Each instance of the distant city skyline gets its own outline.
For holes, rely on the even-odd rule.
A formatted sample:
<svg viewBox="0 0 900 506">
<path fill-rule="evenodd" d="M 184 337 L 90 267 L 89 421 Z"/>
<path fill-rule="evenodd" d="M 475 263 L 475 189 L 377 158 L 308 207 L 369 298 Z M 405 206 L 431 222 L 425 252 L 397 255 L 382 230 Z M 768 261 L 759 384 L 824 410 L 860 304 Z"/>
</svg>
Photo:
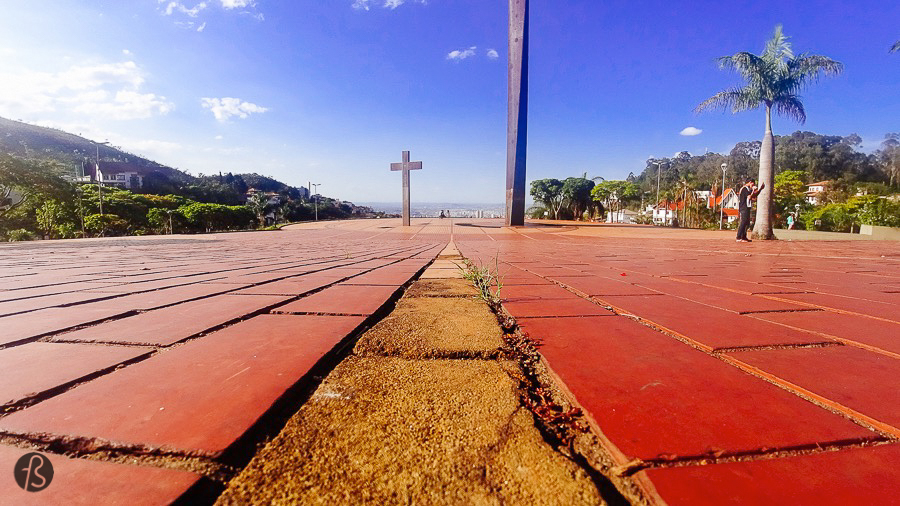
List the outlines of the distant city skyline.
<svg viewBox="0 0 900 506">
<path fill-rule="evenodd" d="M 7 0 L 0 27 L 0 116 L 57 128 L 114 145 L 191 173 L 258 172 L 297 187 L 319 182 L 321 194 L 356 202 L 393 202 L 400 199 L 400 176 L 388 168 L 407 149 L 425 168 L 412 174 L 412 202 L 502 203 L 504 197 L 506 116 L 507 0 L 203 0 L 44 0 Z M 772 1 L 614 2 L 532 0 L 528 180 L 587 174 L 616 180 L 644 170 L 646 158 L 669 156 L 681 151 L 726 153 L 737 142 L 762 138 L 763 112 L 693 114 L 694 106 L 716 92 L 740 82 L 737 76 L 717 69 L 714 58 L 744 50 L 759 53 L 776 24 L 782 24 L 796 51 L 824 54 L 845 64 L 843 76 L 818 82 L 802 95 L 809 119 L 804 126 L 780 117 L 773 122 L 776 136 L 803 130 L 835 135 L 860 134 L 866 152 L 876 148 L 886 133 L 899 130 L 900 54 L 887 51 L 900 37 L 900 5 L 871 0 L 854 2 L 814 1 L 793 5 Z"/>
</svg>

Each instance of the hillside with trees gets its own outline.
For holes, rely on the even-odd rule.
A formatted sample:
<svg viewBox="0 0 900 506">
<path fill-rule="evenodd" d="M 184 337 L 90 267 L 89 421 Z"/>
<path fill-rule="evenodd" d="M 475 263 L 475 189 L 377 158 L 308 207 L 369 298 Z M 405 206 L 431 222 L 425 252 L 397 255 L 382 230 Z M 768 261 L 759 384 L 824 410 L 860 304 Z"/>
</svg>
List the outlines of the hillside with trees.
<svg viewBox="0 0 900 506">
<path fill-rule="evenodd" d="M 371 209 L 323 196 L 310 197 L 308 191 L 255 173 L 206 175 L 194 176 L 107 145 L 98 144 L 74 134 L 0 118 L 0 240 L 16 240 L 172 233 L 198 233 L 214 231 L 251 229 L 285 222 L 377 216 Z M 115 184 L 97 185 L 95 171 L 98 148 L 101 166 L 121 165 L 142 173 L 141 185 L 127 189 Z"/>
<path fill-rule="evenodd" d="M 790 135 L 774 137 L 774 189 L 775 227 L 785 227 L 788 213 L 797 213 L 795 226 L 812 230 L 847 231 L 862 224 L 900 226 L 900 133 L 886 134 L 878 149 L 870 153 L 862 152 L 862 139 L 857 135 L 825 135 L 807 131 L 797 131 Z M 537 205 L 529 211 L 534 218 L 587 219 L 602 217 L 607 210 L 624 207 L 641 213 L 641 203 L 653 205 L 658 191 L 660 201 L 675 203 L 684 215 L 679 221 L 695 227 L 718 228 L 718 216 L 705 208 L 702 200 L 690 197 L 698 191 L 708 191 L 717 196 L 729 188 L 737 190 L 747 177 L 756 178 L 759 170 L 761 141 L 738 142 L 728 154 L 710 153 L 695 155 L 685 151 L 672 157 L 649 159 L 640 175 L 630 174 L 625 180 L 595 182 L 586 178 L 545 179 L 532 182 L 531 193 Z M 828 182 L 817 206 L 806 199 L 808 185 L 818 182 Z M 574 188 L 589 186 L 591 204 Z M 723 163 L 727 165 L 724 182 L 721 167 Z"/>
</svg>

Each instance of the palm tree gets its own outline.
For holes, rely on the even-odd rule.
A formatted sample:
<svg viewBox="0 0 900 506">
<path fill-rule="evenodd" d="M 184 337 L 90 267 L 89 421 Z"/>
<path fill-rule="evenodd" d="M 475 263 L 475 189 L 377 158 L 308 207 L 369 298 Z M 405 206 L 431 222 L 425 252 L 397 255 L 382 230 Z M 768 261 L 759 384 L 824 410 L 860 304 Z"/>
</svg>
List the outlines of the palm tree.
<svg viewBox="0 0 900 506">
<path fill-rule="evenodd" d="M 765 106 L 765 132 L 760 153 L 759 182 L 766 185 L 759 197 L 753 236 L 759 239 L 774 239 L 773 226 L 774 209 L 773 204 L 774 170 L 774 138 L 771 127 L 771 113 L 773 109 L 781 115 L 805 124 L 806 114 L 798 93 L 811 81 L 815 81 L 821 73 L 831 76 L 840 74 L 844 68 L 841 63 L 824 56 L 804 53 L 795 57 L 787 37 L 783 35 L 781 25 L 777 25 L 772 38 L 768 40 L 762 54 L 758 56 L 747 52 L 741 52 L 717 59 L 720 68 L 735 70 L 745 79 L 746 85 L 721 91 L 698 105 L 694 112 L 730 107 L 733 113 L 756 109 L 761 105 Z"/>
</svg>

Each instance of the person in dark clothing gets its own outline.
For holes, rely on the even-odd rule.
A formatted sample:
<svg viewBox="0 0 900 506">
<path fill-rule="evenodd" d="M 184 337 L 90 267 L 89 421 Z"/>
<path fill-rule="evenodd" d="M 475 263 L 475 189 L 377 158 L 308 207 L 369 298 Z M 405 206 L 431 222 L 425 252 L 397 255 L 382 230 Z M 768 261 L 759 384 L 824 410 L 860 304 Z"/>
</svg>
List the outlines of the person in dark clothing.
<svg viewBox="0 0 900 506">
<path fill-rule="evenodd" d="M 747 236 L 747 230 L 749 227 L 752 204 L 760 192 L 764 187 L 764 182 L 758 189 L 755 185 L 755 181 L 751 178 L 748 178 L 745 183 L 738 192 L 739 206 L 739 225 L 737 231 L 736 242 L 752 242 Z"/>
</svg>

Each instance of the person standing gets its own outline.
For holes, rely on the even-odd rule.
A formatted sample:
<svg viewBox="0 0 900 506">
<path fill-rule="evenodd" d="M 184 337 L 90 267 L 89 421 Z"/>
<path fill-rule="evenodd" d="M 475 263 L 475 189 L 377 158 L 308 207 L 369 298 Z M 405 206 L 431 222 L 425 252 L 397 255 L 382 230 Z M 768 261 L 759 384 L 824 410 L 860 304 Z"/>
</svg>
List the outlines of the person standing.
<svg viewBox="0 0 900 506">
<path fill-rule="evenodd" d="M 747 178 L 744 184 L 738 192 L 739 206 L 739 225 L 737 231 L 736 242 L 752 242 L 747 236 L 747 231 L 749 227 L 752 207 L 753 202 L 757 197 L 759 193 L 765 187 L 764 182 L 758 189 L 755 185 L 755 181 L 751 178 Z"/>
</svg>

